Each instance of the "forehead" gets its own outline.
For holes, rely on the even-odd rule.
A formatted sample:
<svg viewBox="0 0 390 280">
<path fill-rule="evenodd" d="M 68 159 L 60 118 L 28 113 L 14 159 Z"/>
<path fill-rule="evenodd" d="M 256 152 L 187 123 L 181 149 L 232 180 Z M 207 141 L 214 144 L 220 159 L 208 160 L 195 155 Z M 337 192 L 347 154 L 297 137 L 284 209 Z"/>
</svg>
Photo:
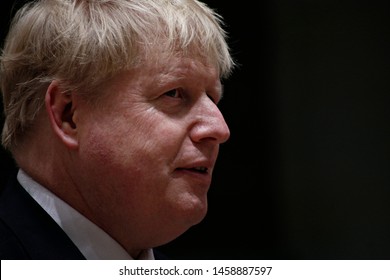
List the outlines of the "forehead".
<svg viewBox="0 0 390 280">
<path fill-rule="evenodd" d="M 203 59 L 180 56 L 165 56 L 160 59 L 156 58 L 146 58 L 141 61 L 133 68 L 121 72 L 105 83 L 101 90 L 105 92 L 121 91 L 137 93 L 151 93 L 163 90 L 170 90 L 176 87 L 184 87 L 188 86 L 202 90 L 210 90 L 222 95 L 222 88 L 219 75 L 217 68 Z"/>
<path fill-rule="evenodd" d="M 191 82 L 196 83 L 200 86 L 221 88 L 218 67 L 212 64 L 202 57 L 196 56 L 193 57 L 180 54 L 168 55 L 161 53 L 161 55 L 145 56 L 134 68 L 129 70 L 124 78 L 143 83 L 144 88 L 146 83 L 152 86 L 162 86 L 176 82 Z"/>
</svg>

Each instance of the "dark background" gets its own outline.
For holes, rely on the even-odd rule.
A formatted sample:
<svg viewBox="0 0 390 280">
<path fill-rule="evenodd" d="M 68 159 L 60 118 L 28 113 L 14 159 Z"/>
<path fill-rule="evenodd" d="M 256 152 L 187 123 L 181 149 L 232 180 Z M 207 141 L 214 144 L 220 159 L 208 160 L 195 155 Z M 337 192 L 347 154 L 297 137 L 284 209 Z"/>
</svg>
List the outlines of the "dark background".
<svg viewBox="0 0 390 280">
<path fill-rule="evenodd" d="M 225 82 L 225 96 L 220 106 L 231 129 L 231 139 L 222 146 L 209 195 L 209 211 L 206 219 L 174 241 L 159 249 L 174 259 L 390 259 L 390 123 L 390 65 L 390 9 L 386 1 L 308 0 L 270 0 L 246 2 L 210 0 L 206 2 L 224 17 L 233 54 L 239 65 L 230 79 Z M 3 39 L 8 24 L 12 3 L 1 2 L 1 35 Z M 1 180 L 4 181 L 12 165 L 9 155 L 1 151 Z M 18 7 L 24 1 L 15 1 Z"/>
</svg>

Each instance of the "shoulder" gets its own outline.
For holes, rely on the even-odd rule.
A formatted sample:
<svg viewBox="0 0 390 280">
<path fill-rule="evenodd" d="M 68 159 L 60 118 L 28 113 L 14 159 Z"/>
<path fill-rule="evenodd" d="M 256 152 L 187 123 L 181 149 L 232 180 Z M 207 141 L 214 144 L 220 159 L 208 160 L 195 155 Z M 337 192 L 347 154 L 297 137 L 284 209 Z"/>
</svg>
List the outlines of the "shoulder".
<svg viewBox="0 0 390 280">
<path fill-rule="evenodd" d="M 75 245 L 61 228 L 31 196 L 24 189 L 18 182 L 15 175 L 1 190 L 0 197 L 0 259 L 85 259 L 84 257 Z"/>
</svg>

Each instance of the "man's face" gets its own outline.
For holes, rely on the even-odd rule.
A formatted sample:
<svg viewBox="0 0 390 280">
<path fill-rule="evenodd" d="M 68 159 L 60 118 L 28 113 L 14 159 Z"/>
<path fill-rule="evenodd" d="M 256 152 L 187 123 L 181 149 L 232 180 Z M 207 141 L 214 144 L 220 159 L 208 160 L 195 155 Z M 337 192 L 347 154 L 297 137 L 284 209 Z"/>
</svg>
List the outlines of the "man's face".
<svg viewBox="0 0 390 280">
<path fill-rule="evenodd" d="M 229 138 L 230 133 L 222 115 L 216 104 L 221 98 L 221 86 L 216 69 L 204 64 L 199 60 L 187 58 L 171 58 L 162 65 L 144 64 L 139 68 L 119 74 L 103 88 L 106 94 L 103 104 L 97 109 L 86 102 L 79 105 L 74 116 L 77 123 L 79 146 L 74 162 L 75 181 L 88 209 L 94 215 L 90 218 L 116 239 L 128 250 L 139 249 L 160 245 L 170 241 L 204 218 L 207 210 L 207 195 L 220 144 Z"/>
</svg>

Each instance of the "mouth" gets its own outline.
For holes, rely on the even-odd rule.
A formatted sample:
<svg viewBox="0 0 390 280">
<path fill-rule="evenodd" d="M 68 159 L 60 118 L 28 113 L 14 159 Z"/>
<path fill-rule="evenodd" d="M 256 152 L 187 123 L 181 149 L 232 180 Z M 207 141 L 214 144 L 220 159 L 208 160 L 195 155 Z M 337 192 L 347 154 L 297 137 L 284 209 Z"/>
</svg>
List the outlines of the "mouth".
<svg viewBox="0 0 390 280">
<path fill-rule="evenodd" d="M 188 171 L 197 173 L 202 174 L 208 174 L 209 172 L 209 168 L 202 166 L 198 166 L 200 167 L 186 168 L 177 168 L 177 170 L 184 171 Z"/>
<path fill-rule="evenodd" d="M 212 173 L 212 168 L 202 164 L 203 165 L 197 165 L 180 167 L 176 168 L 174 173 L 174 177 L 179 178 L 184 180 L 189 184 L 193 186 L 202 187 L 202 189 L 208 189 L 211 183 Z"/>
</svg>

